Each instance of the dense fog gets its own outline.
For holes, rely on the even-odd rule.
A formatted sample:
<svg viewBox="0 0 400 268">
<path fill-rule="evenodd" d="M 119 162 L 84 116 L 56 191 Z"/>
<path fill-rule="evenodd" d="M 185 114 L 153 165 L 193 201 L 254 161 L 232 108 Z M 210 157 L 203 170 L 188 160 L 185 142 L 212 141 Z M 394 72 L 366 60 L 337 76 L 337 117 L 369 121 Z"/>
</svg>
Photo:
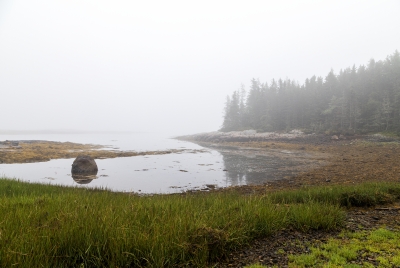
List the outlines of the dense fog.
<svg viewBox="0 0 400 268">
<path fill-rule="evenodd" d="M 243 87 L 227 97 L 222 131 L 253 129 L 263 132 L 280 131 L 300 129 L 307 133 L 342 134 L 365 134 L 371 132 L 379 132 L 386 131 L 400 133 L 400 53 L 396 50 L 393 54 L 388 56 L 385 60 L 376 61 L 372 59 L 365 65 L 348 67 L 335 74 L 332 69 L 325 77 L 311 76 L 301 85 L 289 79 L 281 79 L 263 83 L 254 78 L 248 91 Z"/>
<path fill-rule="evenodd" d="M 398 33 L 400 1 L 125 1 L 55 1 L 1 0 L 0 5 L 0 82 L 2 113 L 0 131 L 17 130 L 153 131 L 174 134 L 185 134 L 217 130 L 222 127 L 226 97 L 242 87 L 251 88 L 253 78 L 268 83 L 273 79 L 290 79 L 302 85 L 306 78 L 325 76 L 332 70 L 338 75 L 342 68 L 364 64 L 370 59 L 383 60 L 400 47 L 400 37 Z M 322 107 L 323 112 L 330 107 Z"/>
</svg>

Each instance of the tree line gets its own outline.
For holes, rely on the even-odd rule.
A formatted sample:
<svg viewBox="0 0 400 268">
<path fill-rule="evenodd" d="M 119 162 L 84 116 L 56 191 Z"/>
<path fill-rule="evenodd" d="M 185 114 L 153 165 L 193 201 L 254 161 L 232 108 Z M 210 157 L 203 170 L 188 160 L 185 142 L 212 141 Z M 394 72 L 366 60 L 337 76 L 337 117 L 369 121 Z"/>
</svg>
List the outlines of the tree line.
<svg viewBox="0 0 400 268">
<path fill-rule="evenodd" d="M 221 131 L 228 131 L 250 129 L 255 129 L 260 132 L 273 131 L 286 131 L 294 129 L 301 129 L 307 132 L 324 133 L 338 133 L 349 134 L 388 131 L 400 133 L 400 53 L 396 50 L 393 54 L 388 56 L 385 60 L 377 61 L 372 59 L 365 65 L 343 69 L 336 75 L 332 69 L 325 78 L 313 76 L 306 79 L 303 85 L 289 79 L 283 80 L 273 80 L 269 83 L 262 83 L 256 79 L 252 79 L 250 87 L 247 92 L 243 85 L 239 90 L 234 91 L 232 95 L 227 97 Z"/>
</svg>

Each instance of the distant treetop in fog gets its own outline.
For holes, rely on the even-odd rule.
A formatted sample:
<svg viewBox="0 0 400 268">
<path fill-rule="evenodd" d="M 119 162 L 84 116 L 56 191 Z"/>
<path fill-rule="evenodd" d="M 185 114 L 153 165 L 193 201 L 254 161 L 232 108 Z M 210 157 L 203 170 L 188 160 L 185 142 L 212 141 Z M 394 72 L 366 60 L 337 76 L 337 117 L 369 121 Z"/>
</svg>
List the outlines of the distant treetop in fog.
<svg viewBox="0 0 400 268">
<path fill-rule="evenodd" d="M 400 55 L 397 50 L 383 61 L 370 60 L 366 66 L 353 67 L 340 70 L 339 74 L 335 74 L 332 69 L 325 78 L 314 76 L 305 80 L 303 86 L 288 79 L 272 80 L 269 84 L 253 79 L 247 93 L 243 85 L 240 90 L 234 91 L 232 95 L 227 97 L 223 124 L 221 130 L 226 131 L 248 129 L 255 129 L 259 131 L 282 131 L 294 129 L 302 129 L 306 131 L 320 133 L 338 132 L 346 134 L 383 131 L 400 132 Z"/>
</svg>

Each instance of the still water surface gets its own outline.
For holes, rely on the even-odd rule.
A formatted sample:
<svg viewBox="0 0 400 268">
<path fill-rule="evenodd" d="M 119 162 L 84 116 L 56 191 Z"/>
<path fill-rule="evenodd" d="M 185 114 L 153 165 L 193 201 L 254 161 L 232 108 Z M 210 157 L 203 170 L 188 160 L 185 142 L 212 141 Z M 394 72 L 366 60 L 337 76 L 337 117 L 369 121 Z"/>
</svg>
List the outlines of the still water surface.
<svg viewBox="0 0 400 268">
<path fill-rule="evenodd" d="M 226 173 L 222 154 L 215 150 L 208 149 L 203 153 L 187 153 L 128 157 L 96 160 L 99 170 L 97 178 L 86 184 L 79 184 L 71 178 L 71 165 L 74 159 L 57 159 L 46 162 L 19 164 L 0 164 L 0 174 L 11 178 L 15 178 L 25 181 L 84 187 L 105 187 L 114 191 L 150 193 L 171 193 L 184 191 L 190 189 L 201 189 L 208 185 L 216 185 L 222 188 L 239 182 L 231 182 Z M 109 134 L 53 134 L 17 135 L 0 135 L 0 141 L 9 140 L 42 140 L 98 144 L 104 145 L 121 150 L 148 151 L 171 149 L 205 149 L 200 146 L 192 143 L 175 140 L 170 137 L 154 133 Z"/>
<path fill-rule="evenodd" d="M 259 184 L 276 177 L 275 171 L 279 169 L 279 163 L 276 163 L 276 158 L 264 153 L 242 153 L 238 150 L 216 149 L 205 148 L 193 143 L 176 140 L 164 135 L 153 133 L 127 133 L 123 134 L 97 133 L 93 134 L 50 134 L 14 135 L 0 135 L 0 141 L 9 140 L 42 140 L 97 144 L 105 145 L 121 150 L 150 151 L 172 149 L 207 149 L 203 153 L 178 153 L 162 155 L 155 155 L 128 157 L 96 160 L 99 170 L 97 178 L 86 184 L 78 184 L 71 176 L 71 166 L 74 159 L 60 159 L 37 163 L 15 164 L 0 164 L 0 175 L 25 181 L 71 186 L 88 187 L 104 187 L 113 191 L 151 193 L 174 193 L 194 189 L 203 189 L 208 185 L 215 185 L 219 187 L 248 184 Z"/>
</svg>

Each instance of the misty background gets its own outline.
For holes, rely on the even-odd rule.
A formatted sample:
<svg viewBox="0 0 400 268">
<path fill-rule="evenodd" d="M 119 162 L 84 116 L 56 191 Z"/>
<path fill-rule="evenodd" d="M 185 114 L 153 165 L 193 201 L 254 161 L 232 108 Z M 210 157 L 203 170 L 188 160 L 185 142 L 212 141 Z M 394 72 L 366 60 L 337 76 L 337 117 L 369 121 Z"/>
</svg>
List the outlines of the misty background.
<svg viewBox="0 0 400 268">
<path fill-rule="evenodd" d="M 267 83 L 271 79 L 288 78 L 302 83 L 311 76 L 324 76 L 332 69 L 336 72 L 349 66 L 365 64 L 370 59 L 381 60 L 400 47 L 399 24 L 400 1 L 159 1 L 90 1 L 0 0 L 0 94 L 2 112 L 0 130 L 48 130 L 143 131 L 161 132 L 175 135 L 218 130 L 221 126 L 226 96 L 244 84 L 247 90 L 253 77 Z"/>
</svg>

